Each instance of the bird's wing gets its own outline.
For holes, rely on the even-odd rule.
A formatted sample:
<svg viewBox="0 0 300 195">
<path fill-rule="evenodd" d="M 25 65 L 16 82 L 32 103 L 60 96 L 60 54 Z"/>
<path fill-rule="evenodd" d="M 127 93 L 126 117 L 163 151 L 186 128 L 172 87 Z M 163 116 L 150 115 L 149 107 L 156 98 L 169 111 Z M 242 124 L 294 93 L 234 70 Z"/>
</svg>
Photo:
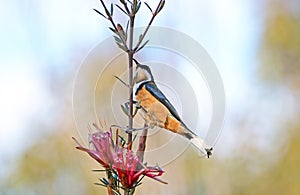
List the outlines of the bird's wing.
<svg viewBox="0 0 300 195">
<path fill-rule="evenodd" d="M 168 110 L 169 110 L 172 115 L 173 116 L 185 126 L 186 126 L 183 122 L 179 116 L 179 115 L 174 107 L 169 101 L 166 97 L 160 90 L 154 82 L 147 82 L 146 84 L 145 82 L 145 87 L 147 91 L 148 91 L 165 106 L 166 106 Z"/>
</svg>

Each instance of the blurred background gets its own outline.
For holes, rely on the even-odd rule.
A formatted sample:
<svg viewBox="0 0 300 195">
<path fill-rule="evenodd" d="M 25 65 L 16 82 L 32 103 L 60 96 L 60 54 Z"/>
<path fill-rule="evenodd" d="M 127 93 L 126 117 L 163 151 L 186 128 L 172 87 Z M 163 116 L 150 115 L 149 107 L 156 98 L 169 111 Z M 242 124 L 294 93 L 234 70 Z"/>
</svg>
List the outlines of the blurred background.
<svg viewBox="0 0 300 195">
<path fill-rule="evenodd" d="M 164 167 L 166 174 L 161 178 L 170 184 L 164 185 L 148 179 L 144 179 L 143 185 L 137 188 L 137 194 L 296 194 L 300 194 L 299 154 L 300 140 L 299 104 L 300 88 L 300 2 L 296 0 L 247 0 L 243 1 L 233 0 L 191 1 L 167 0 L 165 8 L 155 21 L 154 25 L 172 28 L 187 34 L 199 42 L 208 52 L 217 65 L 224 82 L 226 97 L 226 120 L 221 134 L 215 148 L 214 156 L 209 161 L 198 157 L 196 151 L 190 148 L 176 160 Z M 78 136 L 72 110 L 72 93 L 75 76 L 82 60 L 93 47 L 111 35 L 107 27 L 110 25 L 91 9 L 100 7 L 99 1 L 93 0 L 34 1 L 0 0 L 0 170 L 0 194 L 106 194 L 105 190 L 93 184 L 102 176 L 89 170 L 100 168 L 95 161 L 84 154 L 77 151 L 71 137 Z M 148 10 L 143 9 L 136 26 L 144 26 L 148 18 Z"/>
</svg>

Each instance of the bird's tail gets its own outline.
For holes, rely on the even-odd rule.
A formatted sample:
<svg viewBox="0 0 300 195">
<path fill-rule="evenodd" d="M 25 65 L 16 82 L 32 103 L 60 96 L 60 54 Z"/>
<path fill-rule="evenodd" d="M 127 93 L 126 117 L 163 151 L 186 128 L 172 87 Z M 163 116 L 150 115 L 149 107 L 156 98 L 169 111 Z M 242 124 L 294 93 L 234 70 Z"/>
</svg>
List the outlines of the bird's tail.
<svg viewBox="0 0 300 195">
<path fill-rule="evenodd" d="M 208 146 L 204 141 L 204 140 L 197 136 L 198 137 L 194 137 L 190 139 L 191 143 L 198 149 L 202 152 L 200 153 L 204 153 L 202 154 L 205 155 L 208 159 L 212 154 L 213 147 L 212 149 L 212 147 L 208 147 Z"/>
<path fill-rule="evenodd" d="M 212 155 L 212 147 L 205 143 L 205 141 L 198 136 L 192 131 L 187 128 L 187 127 L 183 122 L 179 121 L 173 117 L 167 117 L 167 118 L 166 122 L 162 123 L 161 123 L 160 127 L 166 129 L 167 129 L 175 133 L 177 133 L 184 136 L 191 141 L 191 142 L 202 154 L 208 158 Z"/>
<path fill-rule="evenodd" d="M 213 148 L 211 147 L 207 144 L 206 144 L 204 140 L 198 136 L 193 132 L 190 130 L 186 128 L 185 127 L 185 131 L 184 136 L 189 139 L 194 146 L 205 156 L 208 158 L 212 155 L 212 152 Z"/>
</svg>

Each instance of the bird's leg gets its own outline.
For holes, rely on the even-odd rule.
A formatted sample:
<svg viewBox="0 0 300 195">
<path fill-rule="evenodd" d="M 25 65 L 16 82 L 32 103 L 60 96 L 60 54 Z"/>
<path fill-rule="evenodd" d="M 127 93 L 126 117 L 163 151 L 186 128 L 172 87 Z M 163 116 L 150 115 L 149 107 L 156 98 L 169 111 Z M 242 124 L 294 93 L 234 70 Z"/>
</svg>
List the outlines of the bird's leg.
<svg viewBox="0 0 300 195">
<path fill-rule="evenodd" d="M 133 115 L 133 117 L 135 117 L 139 109 L 143 108 L 142 107 L 140 104 L 140 101 L 137 101 L 133 100 L 133 104 L 135 105 L 135 109 Z M 128 116 L 129 114 L 129 102 L 125 102 L 127 103 L 124 103 L 124 105 L 121 105 L 121 107 L 124 113 Z"/>
<path fill-rule="evenodd" d="M 141 101 L 134 101 L 134 105 L 136 105 L 135 108 L 135 110 L 133 114 L 133 117 L 135 117 L 139 109 L 141 109 L 145 110 L 141 105 Z"/>
</svg>

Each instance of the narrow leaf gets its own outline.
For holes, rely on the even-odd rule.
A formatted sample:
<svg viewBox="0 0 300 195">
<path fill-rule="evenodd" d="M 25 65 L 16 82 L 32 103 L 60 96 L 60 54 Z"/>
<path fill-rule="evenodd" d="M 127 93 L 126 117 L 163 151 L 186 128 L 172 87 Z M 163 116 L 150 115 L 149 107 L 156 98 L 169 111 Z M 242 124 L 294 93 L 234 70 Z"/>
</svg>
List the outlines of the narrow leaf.
<svg viewBox="0 0 300 195">
<path fill-rule="evenodd" d="M 127 48 L 126 41 L 127 43 L 127 36 L 124 31 L 121 25 L 117 24 L 119 25 L 117 26 L 120 39 L 122 40 L 122 44 L 124 47 L 125 48 Z M 127 49 L 124 50 L 126 51 Z"/>
<path fill-rule="evenodd" d="M 139 177 L 139 179 L 136 183 L 135 187 L 141 184 L 141 182 L 145 176 L 144 174 L 140 179 Z"/>
<path fill-rule="evenodd" d="M 116 43 L 120 49 L 121 49 L 126 52 L 127 50 L 127 48 L 123 45 L 117 42 Z"/>
<path fill-rule="evenodd" d="M 113 76 L 117 79 L 123 84 L 127 87 L 128 87 L 128 83 L 127 85 L 123 80 L 116 76 Z"/>
<path fill-rule="evenodd" d="M 151 12 L 152 14 L 153 12 L 151 8 L 148 4 L 149 3 L 144 2 L 145 4 Z"/>
<path fill-rule="evenodd" d="M 119 37 L 115 36 L 113 36 L 116 42 L 121 43 L 122 43 L 122 41 Z"/>
<path fill-rule="evenodd" d="M 129 102 L 126 102 L 125 105 L 126 109 L 129 110 Z"/>
<path fill-rule="evenodd" d="M 111 3 L 110 11 L 110 15 L 113 16 L 113 4 Z"/>
<path fill-rule="evenodd" d="M 140 51 L 140 50 L 146 46 L 147 43 L 148 45 L 149 40 L 148 40 L 142 44 L 137 50 L 136 52 Z"/>
<path fill-rule="evenodd" d="M 115 189 L 111 188 L 112 190 L 115 194 L 116 195 L 121 195 L 120 192 L 116 191 Z"/>
<path fill-rule="evenodd" d="M 162 10 L 165 4 L 165 0 L 161 0 L 158 7 L 157 12 L 158 13 Z"/>
<path fill-rule="evenodd" d="M 109 181 L 105 178 L 103 178 L 99 180 L 104 184 L 107 185 L 109 184 Z"/>
<path fill-rule="evenodd" d="M 133 143 L 137 137 L 137 134 L 135 134 L 132 140 Z"/>
<path fill-rule="evenodd" d="M 129 21 L 128 19 L 126 26 L 125 34 L 127 38 L 129 26 Z"/>
<path fill-rule="evenodd" d="M 141 4 L 141 2 L 139 0 L 136 10 L 135 14 L 136 13 L 139 11 Z"/>
<path fill-rule="evenodd" d="M 123 8 L 116 4 L 115 4 L 124 14 L 128 15 L 128 14 Z"/>
<path fill-rule="evenodd" d="M 117 31 L 113 28 L 109 27 L 110 30 L 114 33 L 118 35 Z"/>
<path fill-rule="evenodd" d="M 118 23 L 117 25 L 117 29 L 120 34 L 124 34 L 124 31 L 122 25 Z"/>
<path fill-rule="evenodd" d="M 104 185 L 100 183 L 94 183 L 95 185 L 104 186 L 102 187 L 107 187 L 107 185 Z"/>
<path fill-rule="evenodd" d="M 100 15 L 104 17 L 106 19 L 108 19 L 106 16 L 96 9 L 92 9 L 95 11 Z"/>
<path fill-rule="evenodd" d="M 123 148 L 126 143 L 125 139 L 121 136 L 119 136 L 120 140 L 120 144 L 121 144 Z"/>
<path fill-rule="evenodd" d="M 140 34 L 139 37 L 139 41 L 142 41 L 143 35 L 144 34 Z"/>
<path fill-rule="evenodd" d="M 129 116 L 128 113 L 129 112 L 125 107 L 124 105 L 121 105 L 122 110 L 125 114 L 125 115 Z"/>
<path fill-rule="evenodd" d="M 135 85 L 138 77 L 138 72 L 136 72 L 133 78 L 132 85 L 133 87 Z"/>
<path fill-rule="evenodd" d="M 108 170 L 91 170 L 94 172 L 106 172 Z"/>
<path fill-rule="evenodd" d="M 134 10 L 134 5 L 132 3 L 131 8 L 131 12 L 134 13 L 135 13 Z"/>
<path fill-rule="evenodd" d="M 133 2 L 133 6 L 132 13 L 136 14 L 137 13 L 139 8 L 138 9 L 140 2 L 141 1 L 135 0 Z"/>
</svg>

